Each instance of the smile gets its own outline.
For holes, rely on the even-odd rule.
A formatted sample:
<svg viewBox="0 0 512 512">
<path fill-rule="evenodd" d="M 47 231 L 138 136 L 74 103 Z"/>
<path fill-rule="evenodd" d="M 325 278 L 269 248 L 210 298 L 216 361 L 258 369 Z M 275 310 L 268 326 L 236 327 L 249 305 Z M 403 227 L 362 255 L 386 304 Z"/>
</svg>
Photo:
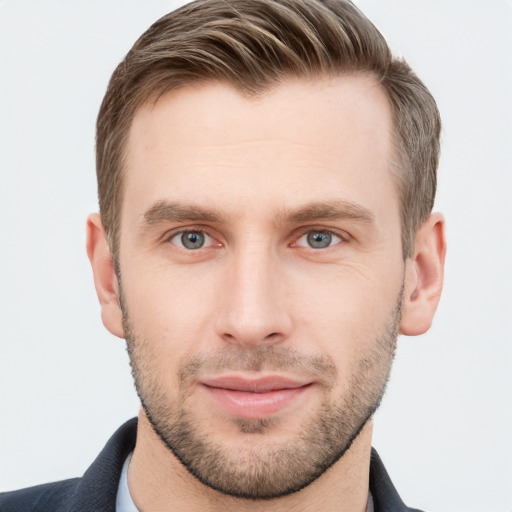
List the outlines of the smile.
<svg viewBox="0 0 512 512">
<path fill-rule="evenodd" d="M 304 382 L 276 376 L 272 376 L 256 379 L 247 379 L 236 376 L 223 377 L 203 380 L 201 384 L 206 391 L 218 406 L 231 416 L 252 419 L 267 417 L 277 413 L 298 400 L 312 385 L 310 381 Z"/>
</svg>

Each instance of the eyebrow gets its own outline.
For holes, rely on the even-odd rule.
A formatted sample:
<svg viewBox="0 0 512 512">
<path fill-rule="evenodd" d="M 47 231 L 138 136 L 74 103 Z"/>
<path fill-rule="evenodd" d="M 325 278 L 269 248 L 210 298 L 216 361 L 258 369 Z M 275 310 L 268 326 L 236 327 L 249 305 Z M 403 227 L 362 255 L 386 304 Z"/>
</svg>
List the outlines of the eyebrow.
<svg viewBox="0 0 512 512">
<path fill-rule="evenodd" d="M 277 224 L 285 222 L 297 223 L 321 220 L 330 220 L 334 221 L 345 220 L 353 220 L 368 224 L 374 224 L 374 214 L 363 206 L 349 201 L 339 200 L 334 201 L 320 202 L 315 202 L 307 204 L 296 209 L 286 209 L 280 212 L 277 218 Z"/>
<path fill-rule="evenodd" d="M 165 222 L 184 222 L 184 221 L 217 223 L 223 221 L 223 217 L 213 210 L 198 206 L 192 205 L 186 205 L 181 203 L 162 200 L 157 202 L 144 213 L 144 223 L 147 225 L 153 225 Z"/>
<path fill-rule="evenodd" d="M 341 200 L 318 202 L 309 203 L 300 207 L 291 209 L 286 208 L 278 212 L 274 221 L 275 226 L 289 223 L 296 223 L 326 220 L 338 221 L 343 220 L 353 220 L 369 224 L 374 224 L 374 216 L 372 212 L 357 203 Z M 143 214 L 144 224 L 150 226 L 165 222 L 203 222 L 218 223 L 225 222 L 226 218 L 215 210 L 195 205 L 191 205 L 163 200 L 157 202 Z"/>
</svg>

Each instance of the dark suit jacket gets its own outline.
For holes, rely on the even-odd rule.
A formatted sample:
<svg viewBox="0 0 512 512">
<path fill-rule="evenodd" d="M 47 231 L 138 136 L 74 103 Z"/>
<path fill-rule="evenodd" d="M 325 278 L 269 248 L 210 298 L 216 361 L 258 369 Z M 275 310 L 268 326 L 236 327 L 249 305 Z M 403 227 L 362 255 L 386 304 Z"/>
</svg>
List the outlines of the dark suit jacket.
<svg viewBox="0 0 512 512">
<path fill-rule="evenodd" d="M 0 493 L 0 512 L 114 512 L 118 485 L 124 461 L 135 445 L 137 422 L 135 418 L 120 427 L 110 439 L 99 455 L 82 477 L 56 482 L 4 493 Z M 404 505 L 393 485 L 376 451 L 372 450 L 370 473 L 370 486 L 374 501 L 375 512 L 419 512 Z"/>
</svg>

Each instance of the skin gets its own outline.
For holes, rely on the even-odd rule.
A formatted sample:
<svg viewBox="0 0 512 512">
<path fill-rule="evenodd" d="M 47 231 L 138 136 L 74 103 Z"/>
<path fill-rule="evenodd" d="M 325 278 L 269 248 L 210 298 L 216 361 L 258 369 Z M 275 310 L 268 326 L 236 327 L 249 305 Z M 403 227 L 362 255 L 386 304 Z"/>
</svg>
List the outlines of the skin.
<svg viewBox="0 0 512 512">
<path fill-rule="evenodd" d="M 188 386 L 188 406 L 196 425 L 228 453 L 250 454 L 295 441 L 302 426 L 318 414 L 322 399 L 334 404 L 345 391 L 359 361 L 374 350 L 380 334 L 390 323 L 398 300 L 403 293 L 399 331 L 407 335 L 418 335 L 429 329 L 442 288 L 445 247 L 443 218 L 433 213 L 419 229 L 413 256 L 404 262 L 402 255 L 398 191 L 390 169 L 392 150 L 390 105 L 384 93 L 370 77 L 359 75 L 311 80 L 288 80 L 259 98 L 245 98 L 226 84 L 206 83 L 167 94 L 155 104 L 143 106 L 135 115 L 127 147 L 125 189 L 121 213 L 119 266 L 124 303 L 130 315 L 130 326 L 151 361 L 151 373 L 171 404 L 178 400 L 179 371 L 185 361 L 201 355 L 213 356 L 226 349 L 249 354 L 264 347 L 290 349 L 305 357 L 324 356 L 334 363 L 334 384 L 326 390 L 317 382 L 276 414 L 277 426 L 259 435 L 244 432 L 196 381 Z M 240 500 L 207 487 L 188 472 L 160 440 L 141 409 L 136 449 L 129 470 L 130 493 L 140 510 L 338 510 L 365 511 L 367 497 L 372 421 L 367 423 L 344 456 L 314 482 L 297 493 L 269 501 Z M 125 337 L 125 325 L 119 304 L 119 286 L 99 214 L 88 218 L 88 249 L 105 326 L 116 336 Z M 206 247 L 192 251 L 180 246 L 180 231 L 201 229 L 209 235 Z M 206 208 L 217 216 L 201 220 L 171 216 L 165 207 L 179 203 L 181 209 Z M 330 246 L 321 250 L 308 247 L 307 234 L 314 230 L 336 234 Z M 374 373 L 385 384 L 392 355 Z M 239 372 L 247 379 L 255 373 L 245 370 Z M 334 217 L 327 214 L 334 209 L 339 213 Z"/>
</svg>

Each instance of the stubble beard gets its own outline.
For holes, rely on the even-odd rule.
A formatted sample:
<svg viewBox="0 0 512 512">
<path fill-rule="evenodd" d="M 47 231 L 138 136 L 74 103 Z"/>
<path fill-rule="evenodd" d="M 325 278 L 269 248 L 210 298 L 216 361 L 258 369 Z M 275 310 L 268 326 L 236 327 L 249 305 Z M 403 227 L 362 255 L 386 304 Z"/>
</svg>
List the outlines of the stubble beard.
<svg viewBox="0 0 512 512">
<path fill-rule="evenodd" d="M 329 356 L 304 356 L 293 350 L 279 346 L 256 347 L 249 350 L 230 346 L 214 356 L 199 356 L 184 362 L 179 371 L 180 386 L 177 400 L 171 401 L 158 378 L 157 365 L 147 342 L 136 336 L 125 306 L 122 301 L 125 336 L 137 393 L 150 424 L 165 445 L 192 475 L 205 485 L 226 495 L 253 500 L 265 500 L 277 498 L 296 492 L 309 485 L 325 472 L 345 454 L 379 406 L 386 387 L 395 350 L 401 313 L 402 292 L 386 325 L 371 345 L 371 350 L 355 362 L 351 375 L 340 396 L 332 400 L 330 393 L 337 381 L 337 369 Z M 265 441 L 265 435 L 271 440 L 272 432 L 279 429 L 279 420 L 272 418 L 255 419 L 237 418 L 232 419 L 239 433 L 251 437 L 250 442 L 237 444 L 238 450 L 211 439 L 194 418 L 194 413 L 187 400 L 191 393 L 194 376 L 207 369 L 212 370 L 259 371 L 264 370 L 293 370 L 299 375 L 309 374 L 319 380 L 323 399 L 316 412 L 298 427 L 294 437 L 280 444 Z M 262 436 L 255 443 L 255 436 Z"/>
</svg>

